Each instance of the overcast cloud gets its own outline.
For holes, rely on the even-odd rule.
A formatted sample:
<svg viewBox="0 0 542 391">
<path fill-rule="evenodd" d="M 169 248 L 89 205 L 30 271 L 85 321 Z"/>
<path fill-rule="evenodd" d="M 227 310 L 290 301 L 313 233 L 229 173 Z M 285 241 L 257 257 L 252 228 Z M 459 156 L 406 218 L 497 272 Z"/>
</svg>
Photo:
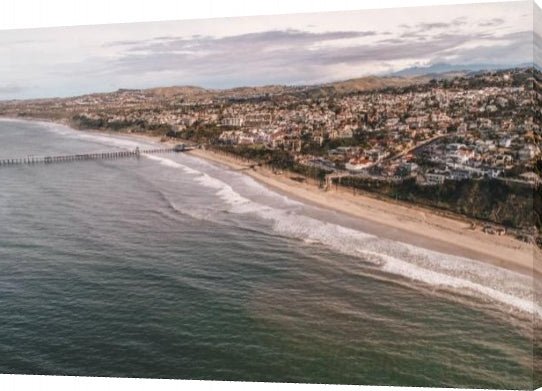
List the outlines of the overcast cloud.
<svg viewBox="0 0 542 391">
<path fill-rule="evenodd" d="M 436 63 L 463 65 L 486 64 L 506 67 L 533 61 L 533 44 L 531 2 L 518 2 L 361 11 L 353 12 L 236 18 L 27 30 L 0 31 L 0 74 L 0 99 L 64 96 L 115 90 L 119 88 L 141 88 L 172 85 L 197 85 L 209 88 L 225 88 L 246 85 L 285 84 L 311 84 L 377 74 L 384 74 L 415 66 L 429 66 Z"/>
</svg>

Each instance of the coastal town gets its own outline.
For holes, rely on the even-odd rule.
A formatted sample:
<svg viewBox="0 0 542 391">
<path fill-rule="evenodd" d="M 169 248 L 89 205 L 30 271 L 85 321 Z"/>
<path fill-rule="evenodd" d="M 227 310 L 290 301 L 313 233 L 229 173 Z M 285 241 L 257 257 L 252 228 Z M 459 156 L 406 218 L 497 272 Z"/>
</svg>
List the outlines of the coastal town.
<svg viewBox="0 0 542 391">
<path fill-rule="evenodd" d="M 540 105 L 533 114 L 533 102 L 540 102 L 540 73 L 531 67 L 487 72 L 446 74 L 386 84 L 384 77 L 378 87 L 361 87 L 359 81 L 315 86 L 273 86 L 214 91 L 195 87 L 175 87 L 144 90 L 121 90 L 111 93 L 65 98 L 0 102 L 0 115 L 61 121 L 77 128 L 152 134 L 167 138 L 187 140 L 202 147 L 216 149 L 320 178 L 323 189 L 340 182 L 404 200 L 450 210 L 467 216 L 518 229 L 530 236 L 528 217 L 518 218 L 516 213 L 498 209 L 516 207 L 532 210 L 532 189 L 539 187 L 539 166 L 541 151 Z M 428 193 L 439 194 L 450 199 L 452 195 L 433 190 L 452 186 L 451 192 L 458 192 L 458 185 L 466 183 L 489 183 L 486 193 L 508 192 L 506 197 L 480 211 L 471 210 L 473 205 L 461 204 L 463 195 L 457 193 L 457 205 L 451 206 L 451 201 L 431 199 Z M 510 199 L 523 200 L 520 205 L 510 205 Z"/>
</svg>

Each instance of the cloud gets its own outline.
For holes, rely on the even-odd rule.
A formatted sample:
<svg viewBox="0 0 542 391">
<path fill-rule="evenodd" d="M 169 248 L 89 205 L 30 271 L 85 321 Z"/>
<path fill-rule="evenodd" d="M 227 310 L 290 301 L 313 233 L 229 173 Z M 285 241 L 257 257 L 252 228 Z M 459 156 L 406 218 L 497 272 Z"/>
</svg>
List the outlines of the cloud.
<svg viewBox="0 0 542 391">
<path fill-rule="evenodd" d="M 427 41 L 435 34 L 446 32 L 449 34 L 454 33 L 466 33 L 461 27 L 467 23 L 467 18 L 463 17 L 459 18 L 456 18 L 449 22 L 425 22 L 414 25 L 403 24 L 399 26 L 404 30 L 398 35 L 402 39 L 413 39 L 419 41 Z"/>
<path fill-rule="evenodd" d="M 493 27 L 501 25 L 505 22 L 504 19 L 500 18 L 495 18 L 479 23 L 480 28 L 481 27 Z"/>
<path fill-rule="evenodd" d="M 25 90 L 23 87 L 16 85 L 12 84 L 9 84 L 5 85 L 0 85 L 0 94 L 17 94 Z"/>
<path fill-rule="evenodd" d="M 108 42 L 103 44 L 102 47 L 119 47 L 135 45 L 139 43 L 139 41 L 131 40 L 126 40 L 122 41 L 118 41 Z"/>
<path fill-rule="evenodd" d="M 445 23 L 441 22 L 439 23 L 422 23 L 418 25 L 419 29 L 420 30 L 424 30 L 424 31 L 436 29 L 443 29 L 448 28 L 452 25 L 449 23 Z"/>
<path fill-rule="evenodd" d="M 537 32 L 535 32 L 533 38 L 533 60 L 535 64 L 538 68 L 542 68 L 542 36 Z"/>
<path fill-rule="evenodd" d="M 501 36 L 486 32 L 450 32 L 439 24 L 418 24 L 415 29 L 424 28 L 429 29 L 431 33 L 404 34 L 399 38 L 378 39 L 383 35 L 374 31 L 339 31 L 316 33 L 297 30 L 275 30 L 221 37 L 193 35 L 189 37 L 159 37 L 127 45 L 119 41 L 119 55 L 111 59 L 89 61 L 93 66 L 85 70 L 90 74 L 101 74 L 112 79 L 116 77 L 145 79 L 151 75 L 165 75 L 176 84 L 193 84 L 219 88 L 243 85 L 306 83 L 339 78 L 334 70 L 342 68 L 359 69 L 358 75 L 378 72 L 368 70 L 368 64 L 387 64 L 406 61 L 426 63 L 447 62 L 452 64 L 493 63 L 516 59 L 521 62 L 526 56 L 531 39 L 528 32 L 513 33 Z M 445 25 L 458 25 L 465 20 L 455 20 Z M 470 47 L 463 47 L 467 42 L 480 42 Z"/>
<path fill-rule="evenodd" d="M 535 65 L 540 69 L 542 68 L 542 28 L 541 23 L 534 23 L 533 40 L 533 60 Z M 534 20 L 538 21 L 542 20 L 542 9 L 535 5 L 534 10 Z"/>
<path fill-rule="evenodd" d="M 442 57 L 435 59 L 436 63 L 444 61 L 460 64 L 518 64 L 532 61 L 532 52 L 533 48 L 532 31 L 519 32 L 507 34 L 500 36 L 485 35 L 485 45 L 479 45 L 468 48 L 459 47 L 446 50 L 441 53 Z M 486 43 L 492 43 L 490 46 Z"/>
<path fill-rule="evenodd" d="M 419 23 L 413 26 L 408 24 L 401 24 L 400 27 L 404 29 L 410 30 L 411 33 L 419 33 L 423 32 L 427 33 L 428 31 L 435 30 L 443 30 L 447 29 L 447 30 L 465 25 L 467 22 L 467 17 L 460 17 L 456 18 L 449 22 L 425 22 Z"/>
<path fill-rule="evenodd" d="M 422 66 L 443 62 L 453 65 L 484 64 L 516 64 L 529 61 L 533 54 L 532 34 L 520 31 L 528 28 L 532 15 L 519 20 L 518 9 L 528 8 L 525 1 L 512 5 L 477 5 L 367 12 L 352 17 L 352 13 L 302 16 L 296 19 L 285 16 L 273 18 L 220 19 L 194 22 L 164 22 L 145 25 L 121 25 L 77 28 L 77 35 L 62 29 L 11 33 L 3 33 L 0 57 L 8 59 L 0 64 L 0 96 L 28 96 L 40 94 L 50 95 L 48 91 L 75 94 L 116 89 L 122 87 L 135 88 L 179 84 L 193 84 L 211 88 L 223 88 L 244 85 L 317 83 L 396 71 L 416 65 Z M 534 49 L 536 59 L 542 58 L 539 38 Z M 29 87 L 22 92 L 20 86 Z M 263 26 L 271 26 L 262 32 Z"/>
<path fill-rule="evenodd" d="M 98 72 L 128 75 L 143 75 L 153 73 L 175 73 L 183 83 L 203 83 L 207 85 L 214 83 L 222 85 L 229 80 L 230 84 L 264 83 L 275 82 L 287 83 L 291 80 L 301 80 L 309 82 L 312 74 L 322 78 L 322 72 L 330 71 L 316 69 L 326 64 L 333 55 L 343 57 L 350 47 L 356 50 L 356 40 L 379 35 L 374 31 L 339 31 L 316 33 L 290 29 L 288 30 L 275 30 L 221 37 L 194 35 L 188 38 L 182 37 L 159 37 L 127 45 L 125 41 L 114 42 L 119 48 L 120 56 L 99 66 L 95 66 L 85 69 L 90 74 Z M 346 46 L 343 51 L 339 50 L 339 41 Z M 95 60 L 86 62 L 96 64 L 100 62 Z"/>
<path fill-rule="evenodd" d="M 376 31 L 338 31 L 319 33 L 314 33 L 292 29 L 290 30 L 275 30 L 216 38 L 208 36 L 194 35 L 189 38 L 179 38 L 169 37 L 159 42 L 155 42 L 156 39 L 149 42 L 145 42 L 133 46 L 128 50 L 132 52 L 169 53 L 183 51 L 212 50 L 216 52 L 227 51 L 241 47 L 248 48 L 257 48 L 264 49 L 270 46 L 278 46 L 289 47 L 301 45 L 308 45 L 325 42 L 374 36 L 378 34 Z"/>
<path fill-rule="evenodd" d="M 242 73 L 260 70 L 288 73 L 293 71 L 313 69 L 317 66 L 345 63 L 355 63 L 366 60 L 395 59 L 412 54 L 427 54 L 449 46 L 441 40 L 431 45 L 407 45 L 397 42 L 391 45 L 377 45 L 361 44 L 355 40 L 347 45 L 325 45 L 331 41 L 348 40 L 377 35 L 371 31 L 354 32 L 350 31 L 343 31 L 324 33 L 313 33 L 294 30 L 269 31 L 221 38 L 203 37 L 192 39 L 182 39 L 166 42 L 145 44 L 133 46 L 119 59 L 112 64 L 114 69 L 124 72 L 138 73 L 143 72 L 158 72 L 174 70 L 185 71 L 195 74 L 200 74 L 230 71 Z M 459 42 L 465 39 L 464 35 L 454 39 Z"/>
</svg>

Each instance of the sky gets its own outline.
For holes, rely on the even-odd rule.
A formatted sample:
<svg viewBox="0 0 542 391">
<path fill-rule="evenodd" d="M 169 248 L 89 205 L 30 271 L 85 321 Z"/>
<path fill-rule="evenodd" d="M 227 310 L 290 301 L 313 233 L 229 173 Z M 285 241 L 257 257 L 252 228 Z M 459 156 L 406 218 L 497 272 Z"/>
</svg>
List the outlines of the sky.
<svg viewBox="0 0 542 391">
<path fill-rule="evenodd" d="M 87 93 L 112 91 L 122 88 L 142 88 L 177 85 L 193 85 L 209 88 L 223 88 L 277 84 L 315 84 L 372 75 L 384 75 L 411 67 L 423 67 L 441 63 L 465 66 L 480 64 L 508 67 L 533 61 L 533 24 L 532 1 L 404 8 L 339 12 L 194 20 L 0 31 L 0 100 L 82 95 Z"/>
</svg>

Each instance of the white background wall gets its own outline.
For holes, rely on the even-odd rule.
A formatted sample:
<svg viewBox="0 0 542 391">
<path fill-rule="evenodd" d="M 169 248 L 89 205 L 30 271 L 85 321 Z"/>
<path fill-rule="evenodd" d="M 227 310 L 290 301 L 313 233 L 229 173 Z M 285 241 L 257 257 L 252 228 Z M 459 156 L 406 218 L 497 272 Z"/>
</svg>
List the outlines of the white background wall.
<svg viewBox="0 0 542 391">
<path fill-rule="evenodd" d="M 338 0 L 194 0 L 185 1 L 179 0 L 16 0 L 0 0 L 0 29 L 7 29 L 60 26 L 147 21 L 169 20 L 254 15 L 350 10 L 357 9 L 380 8 L 450 4 L 495 2 L 500 0 Z M 542 4 L 542 0 L 536 0 L 537 4 Z"/>
</svg>

